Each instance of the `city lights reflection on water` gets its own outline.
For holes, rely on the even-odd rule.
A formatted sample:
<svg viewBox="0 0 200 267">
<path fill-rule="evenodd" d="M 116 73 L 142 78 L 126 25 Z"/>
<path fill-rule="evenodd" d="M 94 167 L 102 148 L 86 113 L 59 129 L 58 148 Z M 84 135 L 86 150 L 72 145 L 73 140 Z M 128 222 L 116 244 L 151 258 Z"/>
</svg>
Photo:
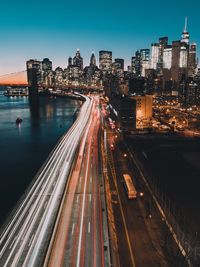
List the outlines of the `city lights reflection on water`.
<svg viewBox="0 0 200 267">
<path fill-rule="evenodd" d="M 1 166 L 0 185 L 0 222 L 2 222 L 30 183 L 34 176 L 53 148 L 59 139 L 69 128 L 73 122 L 74 118 L 74 114 L 81 103 L 73 100 L 57 98 L 58 99 L 40 98 L 38 103 L 30 105 L 27 97 L 14 98 L 8 98 L 0 94 L 0 130 L 1 134 L 0 143 L 0 162 Z M 16 120 L 18 117 L 22 119 L 22 123 L 16 124 Z"/>
</svg>

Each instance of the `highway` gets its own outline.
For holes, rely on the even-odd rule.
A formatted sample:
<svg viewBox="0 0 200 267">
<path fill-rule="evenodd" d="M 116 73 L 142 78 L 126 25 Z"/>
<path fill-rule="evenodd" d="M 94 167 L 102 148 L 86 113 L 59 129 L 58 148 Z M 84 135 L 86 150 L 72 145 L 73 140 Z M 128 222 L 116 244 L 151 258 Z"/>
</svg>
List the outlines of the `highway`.
<svg viewBox="0 0 200 267">
<path fill-rule="evenodd" d="M 91 98 L 84 96 L 85 100 L 82 106 L 79 114 L 75 122 L 67 133 L 62 138 L 54 150 L 51 154 L 36 178 L 35 181 L 29 191 L 25 194 L 23 199 L 12 218 L 0 236 L 0 266 L 8 267 L 25 266 L 27 267 L 42 266 L 52 233 L 53 228 L 57 217 L 60 205 L 71 168 L 77 150 L 79 146 L 85 130 L 91 122 L 90 118 L 94 108 L 93 101 Z M 85 211 L 86 206 L 88 205 L 85 200 L 87 194 L 85 194 L 83 204 L 81 207 L 81 214 Z M 86 152 L 86 157 L 89 157 L 90 153 L 93 148 L 90 142 Z M 81 215 L 81 233 L 85 232 L 85 228 L 82 217 L 84 217 Z M 89 161 L 88 165 L 84 168 L 87 175 L 90 171 L 89 169 L 91 162 Z M 82 244 L 82 234 L 79 238 L 79 248 Z M 78 259 L 82 261 L 79 250 Z M 86 190 L 84 184 L 84 193 Z M 88 230 L 89 228 L 89 220 L 88 222 Z M 87 182 L 91 180 L 86 179 Z"/>
<path fill-rule="evenodd" d="M 138 266 L 142 267 L 151 266 L 161 266 L 163 267 L 174 266 L 165 250 L 164 244 L 165 240 L 164 238 L 165 228 L 161 217 L 154 211 L 153 218 L 149 218 L 150 214 L 146 206 L 147 200 L 149 204 L 151 197 L 148 191 L 138 183 L 139 176 L 138 169 L 130 160 L 129 154 L 119 133 L 115 129 L 114 131 L 105 120 L 104 129 L 107 133 L 107 147 L 108 169 L 108 173 L 111 195 L 111 200 L 114 218 L 117 240 L 119 260 L 119 266 Z M 137 200 L 129 200 L 125 191 L 122 178 L 125 173 L 130 174 L 138 192 Z M 141 198 L 138 194 L 143 191 L 143 195 Z"/>
<path fill-rule="evenodd" d="M 47 255 L 45 266 L 51 267 L 60 266 L 104 266 L 104 260 L 102 222 L 100 192 L 100 187 L 101 179 L 99 179 L 98 168 L 98 132 L 100 121 L 98 106 L 99 102 L 98 98 L 95 98 L 90 119 L 84 134 L 77 157 L 77 160 L 70 177 L 69 185 L 67 186 L 55 234 L 53 237 L 52 244 Z"/>
</svg>

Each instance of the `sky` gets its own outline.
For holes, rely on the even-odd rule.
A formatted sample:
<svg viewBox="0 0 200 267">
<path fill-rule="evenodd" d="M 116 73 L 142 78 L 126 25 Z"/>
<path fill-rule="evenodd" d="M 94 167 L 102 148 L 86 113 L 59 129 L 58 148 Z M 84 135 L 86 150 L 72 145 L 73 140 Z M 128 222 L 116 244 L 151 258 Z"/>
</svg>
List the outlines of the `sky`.
<svg viewBox="0 0 200 267">
<path fill-rule="evenodd" d="M 188 30 L 190 33 L 190 40 L 197 43 L 197 47 L 200 46 L 200 20 L 199 16 L 200 4 L 200 0 L 169 0 L 165 1 L 159 0 L 144 0 L 140 1 L 136 0 L 83 0 L 85 1 L 77 0 L 59 0 L 55 1 L 49 0 L 13 0 L 7 1 L 3 0 L 1 4 L 0 29 L 0 75 L 25 70 L 26 68 L 26 60 L 32 58 L 40 60 L 46 57 L 50 58 L 53 62 L 53 68 L 60 66 L 64 68 L 67 66 L 67 60 L 69 56 L 74 56 L 76 49 L 79 48 L 84 60 L 84 65 L 88 65 L 90 54 L 94 51 L 98 60 L 98 54 L 99 50 L 109 50 L 113 51 L 113 58 L 121 57 L 125 59 L 125 65 L 129 65 L 131 57 L 137 49 L 146 48 L 150 48 L 152 42 L 156 42 L 160 36 L 168 36 L 170 41 L 179 40 L 183 30 L 185 16 L 188 16 Z M 22 81 L 24 74 L 20 74 Z"/>
</svg>

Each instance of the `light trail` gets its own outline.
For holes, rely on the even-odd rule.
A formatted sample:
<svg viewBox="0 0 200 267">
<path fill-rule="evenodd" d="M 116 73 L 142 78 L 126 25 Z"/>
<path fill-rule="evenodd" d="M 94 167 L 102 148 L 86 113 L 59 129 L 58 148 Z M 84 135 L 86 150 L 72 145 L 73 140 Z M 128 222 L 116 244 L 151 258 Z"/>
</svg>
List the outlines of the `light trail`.
<svg viewBox="0 0 200 267">
<path fill-rule="evenodd" d="M 66 135 L 61 140 L 52 153 L 27 194 L 7 227 L 1 235 L 0 242 L 0 265 L 12 267 L 21 266 L 39 266 L 40 262 L 42 261 L 41 256 L 45 249 L 45 245 L 49 237 L 49 231 L 51 231 L 62 197 L 63 192 L 72 163 L 74 159 L 74 156 L 89 120 L 93 102 L 92 100 L 84 96 L 85 100 L 77 119 Z"/>
</svg>

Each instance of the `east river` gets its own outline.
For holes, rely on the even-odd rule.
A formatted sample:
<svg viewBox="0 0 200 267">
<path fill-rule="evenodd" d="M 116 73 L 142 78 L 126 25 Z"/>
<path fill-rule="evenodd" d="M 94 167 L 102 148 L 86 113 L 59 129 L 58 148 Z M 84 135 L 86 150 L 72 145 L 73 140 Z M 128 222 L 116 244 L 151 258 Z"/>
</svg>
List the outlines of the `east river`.
<svg viewBox="0 0 200 267">
<path fill-rule="evenodd" d="M 29 101 L 27 97 L 5 97 L 0 90 L 0 227 L 21 197 L 33 179 L 35 175 L 58 141 L 62 136 L 70 127 L 73 123 L 74 115 L 81 104 L 79 101 L 63 98 L 54 98 L 40 97 L 38 106 L 30 106 Z M 18 117 L 22 118 L 23 122 L 19 125 L 15 124 Z"/>
</svg>

